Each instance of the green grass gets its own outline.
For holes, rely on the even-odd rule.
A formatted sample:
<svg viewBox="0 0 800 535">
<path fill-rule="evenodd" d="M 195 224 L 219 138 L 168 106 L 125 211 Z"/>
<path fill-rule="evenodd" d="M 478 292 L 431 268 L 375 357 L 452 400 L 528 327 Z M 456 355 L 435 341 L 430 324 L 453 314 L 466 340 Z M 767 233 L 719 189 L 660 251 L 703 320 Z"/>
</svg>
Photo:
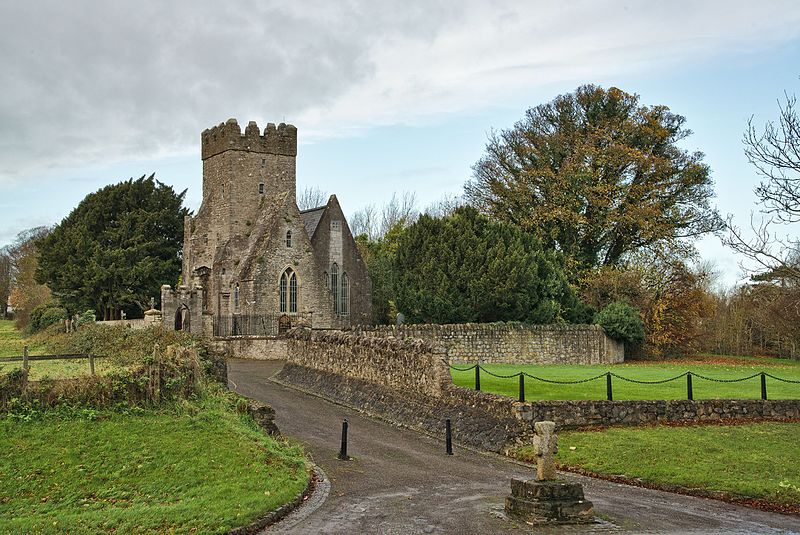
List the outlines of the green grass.
<svg viewBox="0 0 800 535">
<path fill-rule="evenodd" d="M 763 371 L 790 380 L 800 380 L 800 362 L 762 358 L 701 356 L 687 359 L 654 362 L 635 362 L 612 365 L 517 365 L 491 364 L 481 365 L 484 369 L 499 375 L 509 375 L 523 372 L 550 380 L 571 381 L 593 377 L 609 371 L 626 378 L 647 381 L 654 381 L 674 377 L 688 371 L 717 379 L 732 379 L 744 377 Z M 606 382 L 605 377 L 586 383 L 570 385 L 558 385 L 546 383 L 525 377 L 526 400 L 555 400 L 606 399 Z M 615 400 L 638 399 L 686 399 L 687 395 L 686 377 L 660 385 L 640 385 L 613 378 L 613 394 Z M 758 377 L 739 383 L 717 383 L 693 377 L 693 399 L 756 399 L 761 397 L 760 381 Z M 481 372 L 481 390 L 511 397 L 519 397 L 519 378 L 505 379 L 496 378 Z M 767 378 L 768 399 L 800 399 L 800 384 L 790 384 Z M 475 371 L 462 372 L 451 370 L 453 381 L 457 385 L 473 389 L 475 384 Z"/>
<path fill-rule="evenodd" d="M 0 357 L 19 356 L 23 355 L 23 347 L 27 345 L 31 356 L 47 354 L 47 347 L 42 337 L 27 337 L 14 327 L 14 322 L 9 320 L 0 320 Z M 53 361 L 29 361 L 29 380 L 36 381 L 46 378 L 57 379 L 78 377 L 89 373 L 89 365 L 88 360 Z M 95 373 L 101 375 L 114 369 L 114 365 L 107 359 L 95 359 Z M 0 373 L 6 373 L 14 369 L 23 367 L 21 362 L 0 363 Z"/>
<path fill-rule="evenodd" d="M 107 412 L 90 413 L 98 418 L 61 418 L 48 415 L 29 421 L 0 420 L 0 507 L 0 533 L 90 533 L 107 532 L 130 533 L 223 533 L 234 527 L 244 525 L 287 502 L 303 489 L 307 481 L 306 461 L 301 450 L 267 437 L 249 420 L 231 411 L 229 398 L 221 395 L 159 411 L 148 411 L 135 415 Z"/>
<path fill-rule="evenodd" d="M 673 485 L 723 492 L 743 497 L 757 498 L 784 505 L 800 505 L 800 445 L 797 440 L 800 435 L 800 423 L 759 423 L 736 426 L 613 428 L 597 431 L 559 433 L 559 450 L 556 458 L 559 463 L 607 475 L 622 475 L 652 483 Z M 531 447 L 523 447 L 517 453 L 518 458 L 525 460 L 533 459 Z"/>
</svg>

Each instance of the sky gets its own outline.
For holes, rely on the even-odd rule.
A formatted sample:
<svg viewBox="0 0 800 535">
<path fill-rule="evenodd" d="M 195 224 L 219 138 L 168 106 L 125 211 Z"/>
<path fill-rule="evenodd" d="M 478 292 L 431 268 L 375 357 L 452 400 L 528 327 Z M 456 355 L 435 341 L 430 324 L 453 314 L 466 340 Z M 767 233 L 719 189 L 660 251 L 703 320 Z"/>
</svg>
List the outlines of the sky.
<svg viewBox="0 0 800 535">
<path fill-rule="evenodd" d="M 800 92 L 800 3 L 793 1 L 628 1 L 515 2 L 437 1 L 260 2 L 229 1 L 120 2 L 0 1 L 0 246 L 10 243 L 18 232 L 34 226 L 57 224 L 88 194 L 110 183 L 150 174 L 185 194 L 188 208 L 198 210 L 201 196 L 200 132 L 233 116 L 243 125 L 254 119 L 262 129 L 269 122 L 288 122 L 298 127 L 297 187 L 315 187 L 336 194 L 346 213 L 388 201 L 394 192 L 415 192 L 421 209 L 446 195 L 460 195 L 492 131 L 512 127 L 526 110 L 588 82 L 639 94 L 643 105 L 664 105 L 686 118 L 693 135 L 683 142 L 684 149 L 702 151 L 713 172 L 718 210 L 745 227 L 756 208 L 753 190 L 760 180 L 743 154 L 742 137 L 751 116 L 757 125 L 777 118 L 778 99 Z M 714 261 L 725 285 L 742 280 L 741 261 L 712 235 L 697 243 L 701 256 Z"/>
</svg>

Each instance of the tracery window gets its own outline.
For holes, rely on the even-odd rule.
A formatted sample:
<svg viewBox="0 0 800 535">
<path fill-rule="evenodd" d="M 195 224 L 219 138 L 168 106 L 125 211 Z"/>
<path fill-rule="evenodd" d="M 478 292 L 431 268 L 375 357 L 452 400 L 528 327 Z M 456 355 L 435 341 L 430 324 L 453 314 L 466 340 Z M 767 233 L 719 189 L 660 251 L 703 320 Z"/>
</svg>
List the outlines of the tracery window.
<svg viewBox="0 0 800 535">
<path fill-rule="evenodd" d="M 279 286 L 279 309 L 281 313 L 296 313 L 298 309 L 298 286 L 296 274 L 291 268 L 287 268 L 281 275 Z"/>
</svg>

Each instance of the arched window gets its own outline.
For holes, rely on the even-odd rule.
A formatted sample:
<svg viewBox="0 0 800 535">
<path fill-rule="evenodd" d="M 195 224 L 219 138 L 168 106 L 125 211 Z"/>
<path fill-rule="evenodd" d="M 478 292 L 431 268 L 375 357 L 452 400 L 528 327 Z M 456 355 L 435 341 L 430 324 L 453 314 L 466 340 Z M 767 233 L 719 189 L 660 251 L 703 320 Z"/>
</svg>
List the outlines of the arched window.
<svg viewBox="0 0 800 535">
<path fill-rule="evenodd" d="M 349 278 L 345 271 L 343 272 L 341 277 L 340 308 L 340 315 L 345 316 L 349 316 L 349 301 L 350 297 Z"/>
<path fill-rule="evenodd" d="M 234 310 L 238 312 L 239 304 L 239 285 L 237 284 L 234 289 Z"/>
<path fill-rule="evenodd" d="M 330 278 L 330 289 L 333 295 L 334 301 L 334 311 L 337 315 L 339 312 L 339 287 L 338 264 L 333 263 L 331 267 Z"/>
<path fill-rule="evenodd" d="M 289 279 L 289 313 L 296 313 L 297 309 L 298 297 L 297 278 L 295 273 L 291 272 Z"/>
<path fill-rule="evenodd" d="M 287 229 L 285 243 L 286 241 L 286 247 L 292 248 L 292 231 Z"/>
<path fill-rule="evenodd" d="M 290 267 L 281 276 L 279 286 L 279 309 L 281 313 L 296 313 L 298 309 L 298 286 L 296 274 Z"/>
</svg>

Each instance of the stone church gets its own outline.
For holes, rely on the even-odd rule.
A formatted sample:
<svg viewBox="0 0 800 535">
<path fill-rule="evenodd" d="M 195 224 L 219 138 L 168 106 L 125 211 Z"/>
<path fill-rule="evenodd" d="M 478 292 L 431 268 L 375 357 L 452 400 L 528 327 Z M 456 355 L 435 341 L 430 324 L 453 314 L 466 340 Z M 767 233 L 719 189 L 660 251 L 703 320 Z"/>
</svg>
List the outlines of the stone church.
<svg viewBox="0 0 800 535">
<path fill-rule="evenodd" d="M 297 130 L 293 125 L 270 123 L 261 133 L 255 122 L 249 122 L 243 133 L 235 118 L 203 132 L 201 136 L 203 169 L 203 200 L 197 214 L 185 218 L 181 284 L 176 290 L 167 285 L 160 289 L 164 327 L 210 335 L 273 334 L 301 322 L 316 328 L 346 328 L 352 325 L 371 323 L 371 281 L 337 199 L 333 194 L 325 205 L 300 212 L 296 203 L 296 176 Z"/>
</svg>

